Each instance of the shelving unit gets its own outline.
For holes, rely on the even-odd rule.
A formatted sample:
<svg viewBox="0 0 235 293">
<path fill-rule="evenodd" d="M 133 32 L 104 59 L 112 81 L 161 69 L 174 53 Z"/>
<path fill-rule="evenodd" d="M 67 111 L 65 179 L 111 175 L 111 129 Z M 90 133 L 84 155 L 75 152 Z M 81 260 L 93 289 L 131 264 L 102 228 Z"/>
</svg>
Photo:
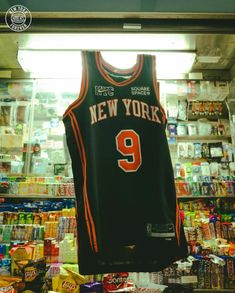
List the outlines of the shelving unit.
<svg viewBox="0 0 235 293">
<path fill-rule="evenodd" d="M 214 293 L 219 292 L 223 293 L 230 292 L 234 292 L 234 290 L 232 289 L 195 289 L 192 291 L 197 292 L 208 293 L 206 292 L 210 293 L 212 292 Z"/>
<path fill-rule="evenodd" d="M 167 138 L 175 138 L 180 141 L 182 140 L 183 141 L 193 140 L 198 141 L 213 141 L 230 140 L 231 138 L 231 136 L 225 135 L 218 136 L 214 135 L 203 136 L 201 135 L 172 135 Z"/>
<path fill-rule="evenodd" d="M 228 169 L 231 175 L 230 179 L 221 179 L 224 177 L 219 172 L 223 171 L 221 162 L 228 165 L 230 161 L 221 160 L 220 158 L 207 157 L 207 153 L 202 152 L 204 145 L 208 146 L 210 156 L 210 145 L 221 143 L 222 147 L 233 142 L 232 132 L 229 128 L 229 114 L 225 101 L 220 101 L 223 108 L 219 115 L 205 115 L 202 113 L 195 115 L 192 111 L 193 100 L 197 103 L 210 103 L 209 97 L 204 97 L 199 93 L 195 94 L 195 97 L 189 97 L 186 89 L 187 87 L 185 81 L 185 93 L 165 94 L 163 104 L 168 106 L 168 100 L 172 108 L 168 112 L 168 122 L 167 135 L 169 148 L 174 168 L 176 166 L 175 170 L 176 182 L 176 189 L 179 194 L 177 197 L 178 204 L 184 214 L 185 233 L 188 241 L 188 246 L 193 256 L 198 255 L 202 252 L 201 260 L 205 254 L 216 253 L 216 236 L 219 235 L 224 239 L 224 244 L 229 238 L 228 234 L 219 233 L 219 229 L 223 229 L 228 223 L 222 220 L 231 212 L 230 208 L 235 206 L 235 184 L 228 186 L 234 189 L 233 194 L 226 195 L 221 186 L 227 187 L 225 180 L 230 180 L 234 182 L 232 170 Z M 203 173 L 207 173 L 211 172 L 210 165 L 213 161 L 218 164 L 218 176 L 211 179 L 210 174 L 206 176 L 202 176 L 200 169 L 202 165 L 207 167 L 207 171 Z M 194 289 L 193 292 L 234 292 L 235 288 L 235 282 L 233 289 Z M 210 270 L 205 273 L 204 269 L 200 270 L 198 263 L 197 272 L 198 283 L 207 273 L 207 280 L 211 281 L 211 275 Z M 207 132 L 202 127 L 199 129 L 199 118 L 206 118 L 203 123 L 209 123 L 208 129 L 211 129 L 211 134 L 201 135 Z M 221 222 L 218 222 L 214 229 L 209 224 L 209 214 L 212 218 L 214 210 L 214 222 L 218 213 L 221 217 Z M 186 100 L 187 106 L 184 114 L 178 112 L 177 106 L 181 105 L 181 112 Z M 201 146 L 201 154 L 195 153 L 196 148 L 199 143 Z M 211 241 L 213 244 L 213 251 L 209 249 Z M 196 81 L 199 90 L 200 81 Z M 213 186 L 214 182 L 222 185 Z M 203 259 L 201 266 L 204 267 L 205 263 Z M 215 195 L 208 195 L 211 191 Z M 177 119 L 180 114 L 182 119 Z M 177 83 L 173 83 L 175 89 Z M 227 273 L 223 271 L 224 277 Z M 199 112 L 200 107 L 196 106 Z M 170 117 L 169 113 L 175 116 Z M 222 127 L 222 123 L 227 123 Z M 213 221 L 211 225 L 216 225 Z M 212 103 L 216 102 L 215 98 Z M 189 135 L 192 131 L 193 135 Z M 213 184 L 210 187 L 209 183 Z M 178 135 L 177 130 L 180 131 Z M 193 284 L 197 287 L 199 285 Z"/>
<path fill-rule="evenodd" d="M 235 195 L 231 196 L 213 196 L 203 195 L 193 196 L 190 195 L 186 196 L 177 196 L 177 199 L 195 199 L 199 198 L 210 199 L 216 199 L 218 198 L 223 199 L 230 198 L 234 199 L 233 198 L 235 199 Z"/>
<path fill-rule="evenodd" d="M 44 194 L 38 195 L 24 195 L 6 194 L 0 194 L 0 198 L 13 199 L 26 199 L 31 200 L 29 199 L 36 200 L 34 199 L 41 200 L 51 199 L 55 200 L 70 199 L 75 199 L 75 196 L 58 196 L 42 195 Z"/>
</svg>

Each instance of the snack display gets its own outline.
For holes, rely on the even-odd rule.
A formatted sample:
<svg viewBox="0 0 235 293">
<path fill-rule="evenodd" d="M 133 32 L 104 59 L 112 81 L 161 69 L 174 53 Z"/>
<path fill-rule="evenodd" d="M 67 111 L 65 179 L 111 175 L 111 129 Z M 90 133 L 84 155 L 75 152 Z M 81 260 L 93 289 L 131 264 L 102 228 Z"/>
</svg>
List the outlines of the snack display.
<svg viewBox="0 0 235 293">
<path fill-rule="evenodd" d="M 25 292 L 45 293 L 50 292 L 82 293 L 135 292 L 158 293 L 167 291 L 167 287 L 173 292 L 190 289 L 208 289 L 212 292 L 224 289 L 235 290 L 235 192 L 234 135 L 234 124 L 230 120 L 234 114 L 223 99 L 228 95 L 228 83 L 219 81 L 191 81 L 181 80 L 176 82 L 164 81 L 164 86 L 169 85 L 169 93 L 164 94 L 164 100 L 162 104 L 166 106 L 168 124 L 166 128 L 175 175 L 175 183 L 180 213 L 184 226 L 190 257 L 175 263 L 163 271 L 148 273 L 123 272 L 118 273 L 83 276 L 79 274 L 79 260 L 77 256 L 78 249 L 76 240 L 78 225 L 76 219 L 73 176 L 63 140 L 64 129 L 61 121 L 62 109 L 57 116 L 57 94 L 43 91 L 36 93 L 36 97 L 32 99 L 32 83 L 24 83 L 23 92 L 17 83 L 8 85 L 5 90 L 1 87 L 0 96 L 0 193 L 2 197 L 0 201 L 0 292 L 16 293 Z M 66 108 L 78 95 L 73 93 L 62 93 L 63 98 L 60 103 Z M 26 125 L 32 115 L 35 119 L 33 127 Z M 30 113 L 34 107 L 34 114 Z"/>
</svg>

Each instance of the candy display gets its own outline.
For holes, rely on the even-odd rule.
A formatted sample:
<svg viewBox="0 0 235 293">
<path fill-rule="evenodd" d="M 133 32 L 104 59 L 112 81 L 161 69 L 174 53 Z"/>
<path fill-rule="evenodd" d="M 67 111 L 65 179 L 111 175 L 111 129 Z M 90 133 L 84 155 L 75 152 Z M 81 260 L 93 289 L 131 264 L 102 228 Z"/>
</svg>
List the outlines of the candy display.
<svg viewBox="0 0 235 293">
<path fill-rule="evenodd" d="M 179 142 L 177 145 L 177 155 L 178 159 L 198 159 L 213 160 L 219 162 L 232 162 L 233 160 L 234 153 L 233 152 L 233 148 L 231 144 L 219 142 L 210 143 L 190 142 Z"/>
<path fill-rule="evenodd" d="M 186 179 L 179 177 L 175 180 L 175 183 L 177 196 L 219 196 L 223 197 L 230 196 L 234 196 L 235 194 L 235 182 L 234 177 L 219 177 L 215 179 L 214 177 L 208 176 L 195 176 L 194 178 L 190 177 Z"/>
<path fill-rule="evenodd" d="M 199 119 L 196 121 L 192 121 L 188 122 L 184 121 L 178 121 L 174 119 L 171 118 L 167 126 L 167 133 L 168 137 L 174 136 L 178 136 L 179 138 L 182 136 L 196 136 L 199 138 L 205 136 L 211 136 L 212 140 L 214 138 L 218 138 L 218 140 L 220 136 L 227 136 L 231 135 L 230 131 L 229 122 L 227 119 L 219 119 L 218 121 L 214 122 L 215 121 L 210 121 L 204 118 L 203 119 Z M 181 119 L 184 120 L 186 119 Z"/>
<path fill-rule="evenodd" d="M 203 101 L 192 101 L 194 102 L 189 102 L 189 111 L 191 111 L 193 116 L 194 115 L 207 116 L 207 115 L 212 116 L 221 116 L 223 113 L 223 103 L 221 102 Z"/>
<path fill-rule="evenodd" d="M 74 186 L 73 182 L 69 182 L 72 179 L 68 179 L 67 178 L 68 182 L 50 182 L 50 180 L 49 179 L 41 181 L 33 181 L 32 179 L 28 178 L 14 178 L 10 177 L 12 178 L 2 178 L 0 183 L 1 193 L 5 194 L 28 195 L 37 195 L 60 196 L 73 197 L 75 193 L 74 192 Z"/>
<path fill-rule="evenodd" d="M 178 262 L 166 269 L 161 273 L 159 273 L 163 275 L 163 281 L 165 284 L 172 283 L 177 283 L 186 284 L 193 289 L 214 289 L 216 293 L 216 289 L 233 289 L 235 285 L 234 270 L 234 258 L 230 257 L 217 257 L 211 254 L 208 256 L 195 256 L 193 260 L 189 260 L 180 263 Z"/>
</svg>

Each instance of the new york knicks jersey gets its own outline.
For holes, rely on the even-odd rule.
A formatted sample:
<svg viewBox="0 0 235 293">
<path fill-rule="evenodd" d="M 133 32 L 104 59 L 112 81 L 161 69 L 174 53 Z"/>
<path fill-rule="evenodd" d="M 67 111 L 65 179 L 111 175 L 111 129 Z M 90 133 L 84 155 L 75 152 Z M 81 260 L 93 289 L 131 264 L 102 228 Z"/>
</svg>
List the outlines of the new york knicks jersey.
<svg viewBox="0 0 235 293">
<path fill-rule="evenodd" d="M 187 250 L 183 230 L 177 208 L 173 171 L 165 131 L 166 116 L 159 102 L 158 85 L 155 80 L 155 57 L 148 55 L 138 55 L 137 62 L 135 66 L 129 70 L 119 70 L 104 61 L 100 52 L 83 52 L 83 73 L 81 90 L 78 99 L 71 104 L 66 111 L 63 118 L 66 131 L 67 143 L 71 157 L 76 192 L 79 258 L 79 264 L 80 272 L 84 274 L 125 271 L 158 271 L 166 267 L 175 260 L 185 256 Z"/>
</svg>

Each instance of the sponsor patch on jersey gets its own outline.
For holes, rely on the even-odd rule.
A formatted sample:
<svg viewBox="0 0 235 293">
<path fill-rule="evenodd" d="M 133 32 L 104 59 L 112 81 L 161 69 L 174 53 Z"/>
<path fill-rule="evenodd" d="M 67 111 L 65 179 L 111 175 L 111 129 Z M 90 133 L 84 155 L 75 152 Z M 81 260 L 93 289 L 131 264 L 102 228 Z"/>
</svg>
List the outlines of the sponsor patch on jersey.
<svg viewBox="0 0 235 293">
<path fill-rule="evenodd" d="M 131 87 L 131 93 L 133 96 L 138 95 L 149 96 L 150 94 L 150 87 Z"/>
<path fill-rule="evenodd" d="M 175 229 L 174 224 L 170 223 L 168 224 L 147 224 L 146 228 L 147 232 L 147 236 L 150 237 L 168 238 L 175 237 Z"/>
<path fill-rule="evenodd" d="M 114 87 L 110 86 L 102 86 L 98 85 L 100 86 L 95 86 L 95 94 L 96 96 L 100 96 L 109 97 L 114 96 Z"/>
</svg>

